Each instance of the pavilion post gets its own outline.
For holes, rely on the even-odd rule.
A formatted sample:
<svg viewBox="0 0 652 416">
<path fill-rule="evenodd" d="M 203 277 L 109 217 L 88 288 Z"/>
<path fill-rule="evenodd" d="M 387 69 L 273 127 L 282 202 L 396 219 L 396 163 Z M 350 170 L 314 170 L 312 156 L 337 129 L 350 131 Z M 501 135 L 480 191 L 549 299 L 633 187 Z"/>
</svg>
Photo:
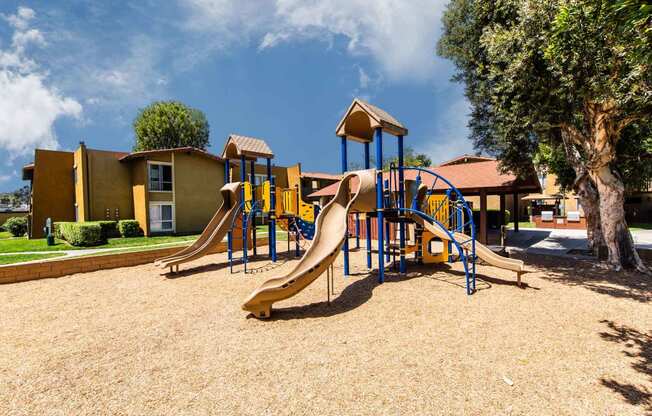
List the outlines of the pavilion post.
<svg viewBox="0 0 652 416">
<path fill-rule="evenodd" d="M 369 213 L 365 213 L 366 242 L 367 256 L 367 268 L 371 270 L 372 266 L 371 231 L 371 218 L 369 217 Z M 364 142 L 364 165 L 365 169 L 370 169 L 370 146 L 369 142 Z"/>
<path fill-rule="evenodd" d="M 479 227 L 480 225 L 479 239 L 482 244 L 487 244 L 488 239 L 487 236 L 487 195 L 486 190 L 482 189 L 480 191 L 480 221 Z"/>
<path fill-rule="evenodd" d="M 378 243 L 378 263 L 379 283 L 384 283 L 384 216 L 383 177 L 382 167 L 383 161 L 382 134 L 382 128 L 378 127 L 375 132 L 376 148 L 376 158 L 377 178 L 376 182 L 377 202 L 377 221 Z"/>
<path fill-rule="evenodd" d="M 513 210 L 512 214 L 514 222 L 514 232 L 519 232 L 519 201 L 518 192 L 514 192 L 513 195 Z"/>
<path fill-rule="evenodd" d="M 349 216 L 347 212 L 345 221 L 346 221 L 345 237 L 344 244 L 342 249 L 344 253 L 344 257 L 343 261 L 344 265 L 344 276 L 349 276 L 349 246 L 348 223 Z M 341 136 L 341 165 L 342 173 L 344 174 L 348 171 L 347 148 L 347 140 L 346 136 Z"/>
</svg>

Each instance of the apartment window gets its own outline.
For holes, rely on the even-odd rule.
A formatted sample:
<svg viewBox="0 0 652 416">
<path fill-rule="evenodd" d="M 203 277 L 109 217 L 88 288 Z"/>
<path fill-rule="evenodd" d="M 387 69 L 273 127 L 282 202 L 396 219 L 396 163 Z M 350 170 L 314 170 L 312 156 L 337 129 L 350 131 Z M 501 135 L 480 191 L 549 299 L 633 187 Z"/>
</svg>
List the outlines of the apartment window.
<svg viewBox="0 0 652 416">
<path fill-rule="evenodd" d="M 265 174 L 255 174 L 255 185 L 257 186 L 261 186 L 266 180 L 267 182 L 267 175 Z M 272 176 L 275 180 L 276 176 L 277 175 L 273 175 Z M 247 180 L 251 179 L 250 178 L 248 175 Z"/>
<path fill-rule="evenodd" d="M 172 165 L 168 164 L 158 164 L 151 163 L 149 166 L 149 191 L 163 191 L 168 192 L 172 191 Z"/>
<path fill-rule="evenodd" d="M 174 232 L 174 205 L 166 203 L 150 203 L 150 230 L 153 232 Z"/>
</svg>

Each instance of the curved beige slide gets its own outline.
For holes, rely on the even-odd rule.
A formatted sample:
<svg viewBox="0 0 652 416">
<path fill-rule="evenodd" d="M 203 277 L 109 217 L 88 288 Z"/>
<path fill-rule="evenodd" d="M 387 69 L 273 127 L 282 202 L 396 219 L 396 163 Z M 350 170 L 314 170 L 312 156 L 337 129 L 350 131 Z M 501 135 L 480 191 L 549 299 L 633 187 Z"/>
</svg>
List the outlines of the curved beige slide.
<svg viewBox="0 0 652 416">
<path fill-rule="evenodd" d="M 242 308 L 254 314 L 258 318 L 270 318 L 272 303 L 292 297 L 298 293 L 324 273 L 337 257 L 345 240 L 347 215 L 351 211 L 367 212 L 375 209 L 376 190 L 376 170 L 363 170 L 349 173 L 341 180 L 336 194 L 332 201 L 327 204 L 317 217 L 315 236 L 312 244 L 295 268 L 285 276 L 270 279 L 264 283 L 247 298 Z M 354 195 L 350 197 L 350 180 L 355 177 L 359 178 L 359 186 Z"/>
<path fill-rule="evenodd" d="M 156 260 L 154 264 L 162 268 L 167 268 L 191 261 L 211 253 L 214 248 L 222 241 L 232 225 L 240 204 L 240 182 L 235 182 L 224 185 L 220 191 L 223 198 L 223 203 L 216 212 L 211 220 L 197 240 L 191 245 L 172 255 Z"/>
<path fill-rule="evenodd" d="M 495 253 L 490 249 L 477 241 L 475 243 L 475 254 L 484 261 L 493 266 L 517 272 L 517 278 L 519 286 L 521 285 L 521 275 L 524 271 L 524 262 L 521 260 L 513 259 L 501 256 Z M 438 225 L 432 224 L 417 215 L 411 214 L 414 221 L 424 226 L 424 228 L 440 239 L 450 241 L 449 235 Z M 459 232 L 454 232 L 453 236 L 460 246 L 467 250 L 471 250 L 471 237 Z"/>
</svg>

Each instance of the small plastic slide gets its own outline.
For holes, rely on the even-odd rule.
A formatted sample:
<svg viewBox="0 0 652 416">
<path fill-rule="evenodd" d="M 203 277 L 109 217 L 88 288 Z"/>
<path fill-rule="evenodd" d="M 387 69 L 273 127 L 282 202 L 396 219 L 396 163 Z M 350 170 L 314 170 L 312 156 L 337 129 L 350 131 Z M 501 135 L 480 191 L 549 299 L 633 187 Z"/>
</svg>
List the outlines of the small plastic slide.
<svg viewBox="0 0 652 416">
<path fill-rule="evenodd" d="M 500 268 L 517 272 L 517 278 L 519 286 L 521 285 L 521 275 L 524 271 L 524 262 L 520 260 L 503 257 L 495 253 L 490 249 L 477 241 L 475 243 L 475 254 L 481 259 L 491 265 Z M 415 221 L 424 226 L 424 228 L 442 240 L 451 241 L 450 237 L 439 225 L 433 224 L 416 215 L 411 215 Z M 464 249 L 471 250 L 471 238 L 465 234 L 456 232 L 453 234 L 455 239 Z"/>
<path fill-rule="evenodd" d="M 272 303 L 292 297 L 298 293 L 324 273 L 337 257 L 345 240 L 346 234 L 346 219 L 349 212 L 354 211 L 368 212 L 375 209 L 376 190 L 376 174 L 373 169 L 348 173 L 341 181 L 336 194 L 332 201 L 327 204 L 317 217 L 315 235 L 311 246 L 293 270 L 284 276 L 270 279 L 264 283 L 247 298 L 242 308 L 253 313 L 258 318 L 270 318 Z M 359 178 L 359 187 L 351 198 L 349 188 L 350 180 L 355 177 Z"/>
<path fill-rule="evenodd" d="M 191 245 L 170 256 L 155 260 L 155 265 L 164 268 L 171 267 L 194 260 L 208 254 L 212 253 L 213 249 L 223 240 L 226 234 L 230 230 L 240 205 L 240 182 L 233 182 L 223 186 L 220 191 L 223 198 L 222 204 L 197 240 Z"/>
</svg>

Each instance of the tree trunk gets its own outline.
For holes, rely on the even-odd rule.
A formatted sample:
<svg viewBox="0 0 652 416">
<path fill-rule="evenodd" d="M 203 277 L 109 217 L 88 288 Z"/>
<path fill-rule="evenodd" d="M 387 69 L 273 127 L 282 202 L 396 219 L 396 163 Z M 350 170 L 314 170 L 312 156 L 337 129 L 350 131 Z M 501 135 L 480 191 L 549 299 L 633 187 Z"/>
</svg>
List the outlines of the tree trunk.
<svg viewBox="0 0 652 416">
<path fill-rule="evenodd" d="M 617 172 L 612 172 L 608 166 L 604 166 L 593 173 L 600 196 L 600 208 L 602 223 L 602 230 L 608 251 L 608 262 L 615 270 L 619 270 L 623 267 L 633 267 L 640 272 L 647 273 L 648 269 L 644 265 L 637 252 L 631 235 L 626 224 L 624 206 L 624 185 Z"/>
<path fill-rule="evenodd" d="M 593 252 L 597 257 L 599 248 L 605 246 L 604 238 L 602 233 L 601 222 L 601 216 L 599 202 L 599 194 L 595 184 L 584 168 L 576 169 L 577 174 L 577 178 L 574 184 L 574 189 L 580 201 L 587 224 L 587 229 L 588 249 Z"/>
<path fill-rule="evenodd" d="M 608 251 L 608 263 L 614 270 L 619 270 L 623 267 L 632 267 L 643 273 L 649 273 L 636 251 L 633 240 L 626 223 L 624 205 L 624 184 L 618 172 L 612 170 L 612 164 L 616 159 L 616 145 L 620 132 L 614 120 L 613 113 L 615 105 L 607 101 L 606 103 L 590 104 L 587 113 L 592 130 L 592 146 L 588 166 L 591 176 L 596 183 L 599 195 L 599 206 L 602 232 Z"/>
<path fill-rule="evenodd" d="M 558 133 L 562 141 L 567 159 L 575 171 L 576 177 L 573 188 L 579 199 L 582 207 L 587 224 L 587 232 L 588 248 L 596 257 L 599 253 L 599 248 L 605 246 L 604 238 L 602 234 L 598 191 L 595 183 L 591 178 L 580 151 L 573 142 L 572 133 L 569 129 L 562 128 Z"/>
</svg>

